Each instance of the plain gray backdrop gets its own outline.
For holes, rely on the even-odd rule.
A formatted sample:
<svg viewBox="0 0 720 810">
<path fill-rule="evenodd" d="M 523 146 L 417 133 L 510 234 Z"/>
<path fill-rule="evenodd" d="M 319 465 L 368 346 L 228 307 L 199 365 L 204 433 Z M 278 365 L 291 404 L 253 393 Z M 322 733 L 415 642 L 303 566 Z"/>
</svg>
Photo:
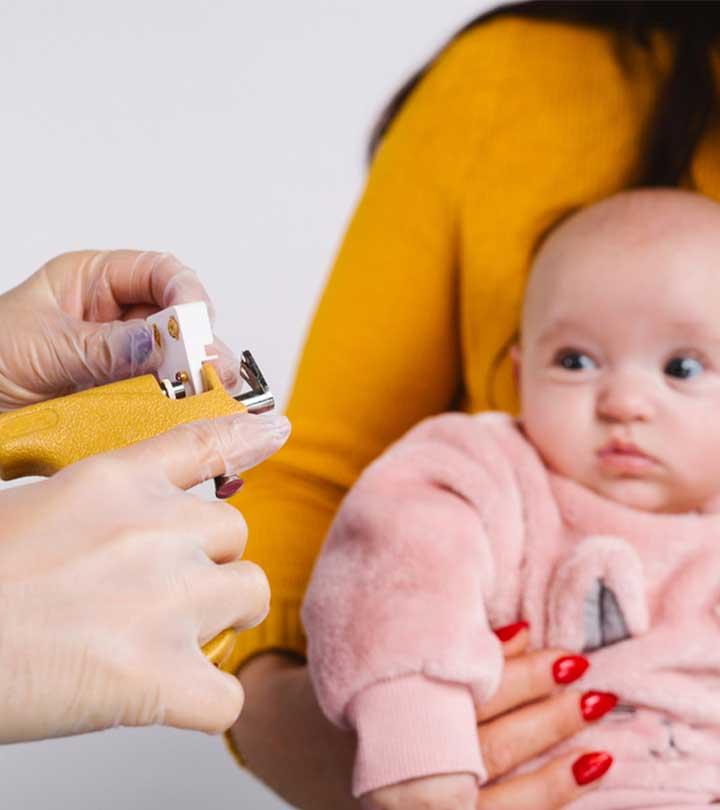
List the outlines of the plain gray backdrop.
<svg viewBox="0 0 720 810">
<path fill-rule="evenodd" d="M 371 122 L 393 89 L 461 24 L 491 3 L 471 0 L 280 0 L 223 2 L 178 0 L 72 1 L 0 0 L 0 221 L 2 225 L 0 291 L 15 285 L 55 254 L 73 249 L 126 247 L 172 251 L 200 273 L 217 305 L 217 333 L 235 349 L 252 348 L 283 407 L 294 367 L 312 311 L 364 179 L 364 147 Z M 0 748 L 0 809 L 11 810 L 184 809 L 206 806 L 276 810 L 288 807 L 233 764 L 219 739 L 195 733 L 153 728 L 116 730 L 88 736 Z"/>
</svg>

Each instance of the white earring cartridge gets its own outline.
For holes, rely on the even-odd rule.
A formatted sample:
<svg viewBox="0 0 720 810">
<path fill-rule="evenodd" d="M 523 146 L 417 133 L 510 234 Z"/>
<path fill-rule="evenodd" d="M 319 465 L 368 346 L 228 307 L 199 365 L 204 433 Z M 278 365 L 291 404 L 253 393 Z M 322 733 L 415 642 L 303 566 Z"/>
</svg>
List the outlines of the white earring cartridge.
<svg viewBox="0 0 720 810">
<path fill-rule="evenodd" d="M 171 399 L 180 399 L 204 393 L 202 365 L 218 358 L 213 349 L 213 333 L 206 304 L 202 301 L 170 307 L 145 319 L 153 328 L 154 340 L 163 353 L 163 359 L 156 373 L 162 390 Z M 259 367 L 249 351 L 242 351 L 239 373 L 249 390 L 234 397 L 239 402 L 251 413 L 259 414 L 274 409 L 275 400 Z M 215 490 L 218 498 L 226 498 L 235 493 L 243 484 L 238 475 L 225 475 L 215 478 Z"/>
</svg>

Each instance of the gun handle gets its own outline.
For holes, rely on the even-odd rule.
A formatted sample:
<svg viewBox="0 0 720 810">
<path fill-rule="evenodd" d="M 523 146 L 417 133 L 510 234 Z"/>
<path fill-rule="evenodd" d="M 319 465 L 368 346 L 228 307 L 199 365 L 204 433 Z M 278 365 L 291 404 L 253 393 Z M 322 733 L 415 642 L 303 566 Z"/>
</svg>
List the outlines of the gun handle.
<svg viewBox="0 0 720 810">
<path fill-rule="evenodd" d="M 212 366 L 206 363 L 203 367 L 207 389 L 204 393 L 178 400 L 169 399 L 151 374 L 87 390 L 53 400 L 32 405 L 0 416 L 0 478 L 8 480 L 31 475 L 48 476 L 79 460 L 156 436 L 178 425 L 202 418 L 209 418 L 244 411 L 245 407 L 226 392 Z"/>
<path fill-rule="evenodd" d="M 213 367 L 205 363 L 203 370 L 206 386 L 204 393 L 178 400 L 168 399 L 152 374 L 102 386 L 27 407 L 0 416 L 0 478 L 7 480 L 33 475 L 48 476 L 79 460 L 150 438 L 181 424 L 196 420 L 242 412 L 247 409 L 225 391 Z M 236 634 L 233 629 L 227 629 L 203 646 L 203 652 L 213 664 L 222 669 L 228 662 L 233 650 Z"/>
</svg>

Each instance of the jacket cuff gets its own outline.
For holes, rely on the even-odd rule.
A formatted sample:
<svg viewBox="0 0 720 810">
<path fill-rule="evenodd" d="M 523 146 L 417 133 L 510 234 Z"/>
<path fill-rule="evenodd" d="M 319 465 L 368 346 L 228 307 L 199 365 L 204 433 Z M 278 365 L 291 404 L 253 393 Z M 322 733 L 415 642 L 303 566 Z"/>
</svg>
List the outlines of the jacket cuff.
<svg viewBox="0 0 720 810">
<path fill-rule="evenodd" d="M 357 732 L 358 744 L 353 777 L 353 793 L 355 797 L 382 787 L 411 779 L 433 775 L 468 772 L 474 774 L 482 784 L 488 777 L 481 757 L 477 734 L 476 714 L 470 688 L 464 685 L 434 680 L 421 675 L 409 675 L 376 683 L 356 695 L 347 708 L 347 719 Z"/>
</svg>

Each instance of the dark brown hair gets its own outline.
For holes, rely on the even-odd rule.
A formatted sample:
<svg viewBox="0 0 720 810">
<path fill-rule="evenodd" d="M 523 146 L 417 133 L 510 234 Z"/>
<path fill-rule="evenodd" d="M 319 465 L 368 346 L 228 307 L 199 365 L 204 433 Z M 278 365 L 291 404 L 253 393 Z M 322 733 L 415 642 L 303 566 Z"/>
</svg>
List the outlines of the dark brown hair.
<svg viewBox="0 0 720 810">
<path fill-rule="evenodd" d="M 675 186 L 680 184 L 687 171 L 700 138 L 716 105 L 716 92 L 710 57 L 711 49 L 720 30 L 720 2 L 647 2 L 640 0 L 633 2 L 552 2 L 540 1 L 515 3 L 494 9 L 471 20 L 457 32 L 440 52 L 465 32 L 498 17 L 516 16 L 606 28 L 614 32 L 619 58 L 631 43 L 648 48 L 652 31 L 660 29 L 670 33 L 674 41 L 674 64 L 659 94 L 654 111 L 646 125 L 644 143 L 639 144 L 635 186 Z M 406 81 L 393 96 L 379 117 L 371 133 L 368 150 L 370 160 L 405 102 L 436 61 L 438 53 Z"/>
</svg>

